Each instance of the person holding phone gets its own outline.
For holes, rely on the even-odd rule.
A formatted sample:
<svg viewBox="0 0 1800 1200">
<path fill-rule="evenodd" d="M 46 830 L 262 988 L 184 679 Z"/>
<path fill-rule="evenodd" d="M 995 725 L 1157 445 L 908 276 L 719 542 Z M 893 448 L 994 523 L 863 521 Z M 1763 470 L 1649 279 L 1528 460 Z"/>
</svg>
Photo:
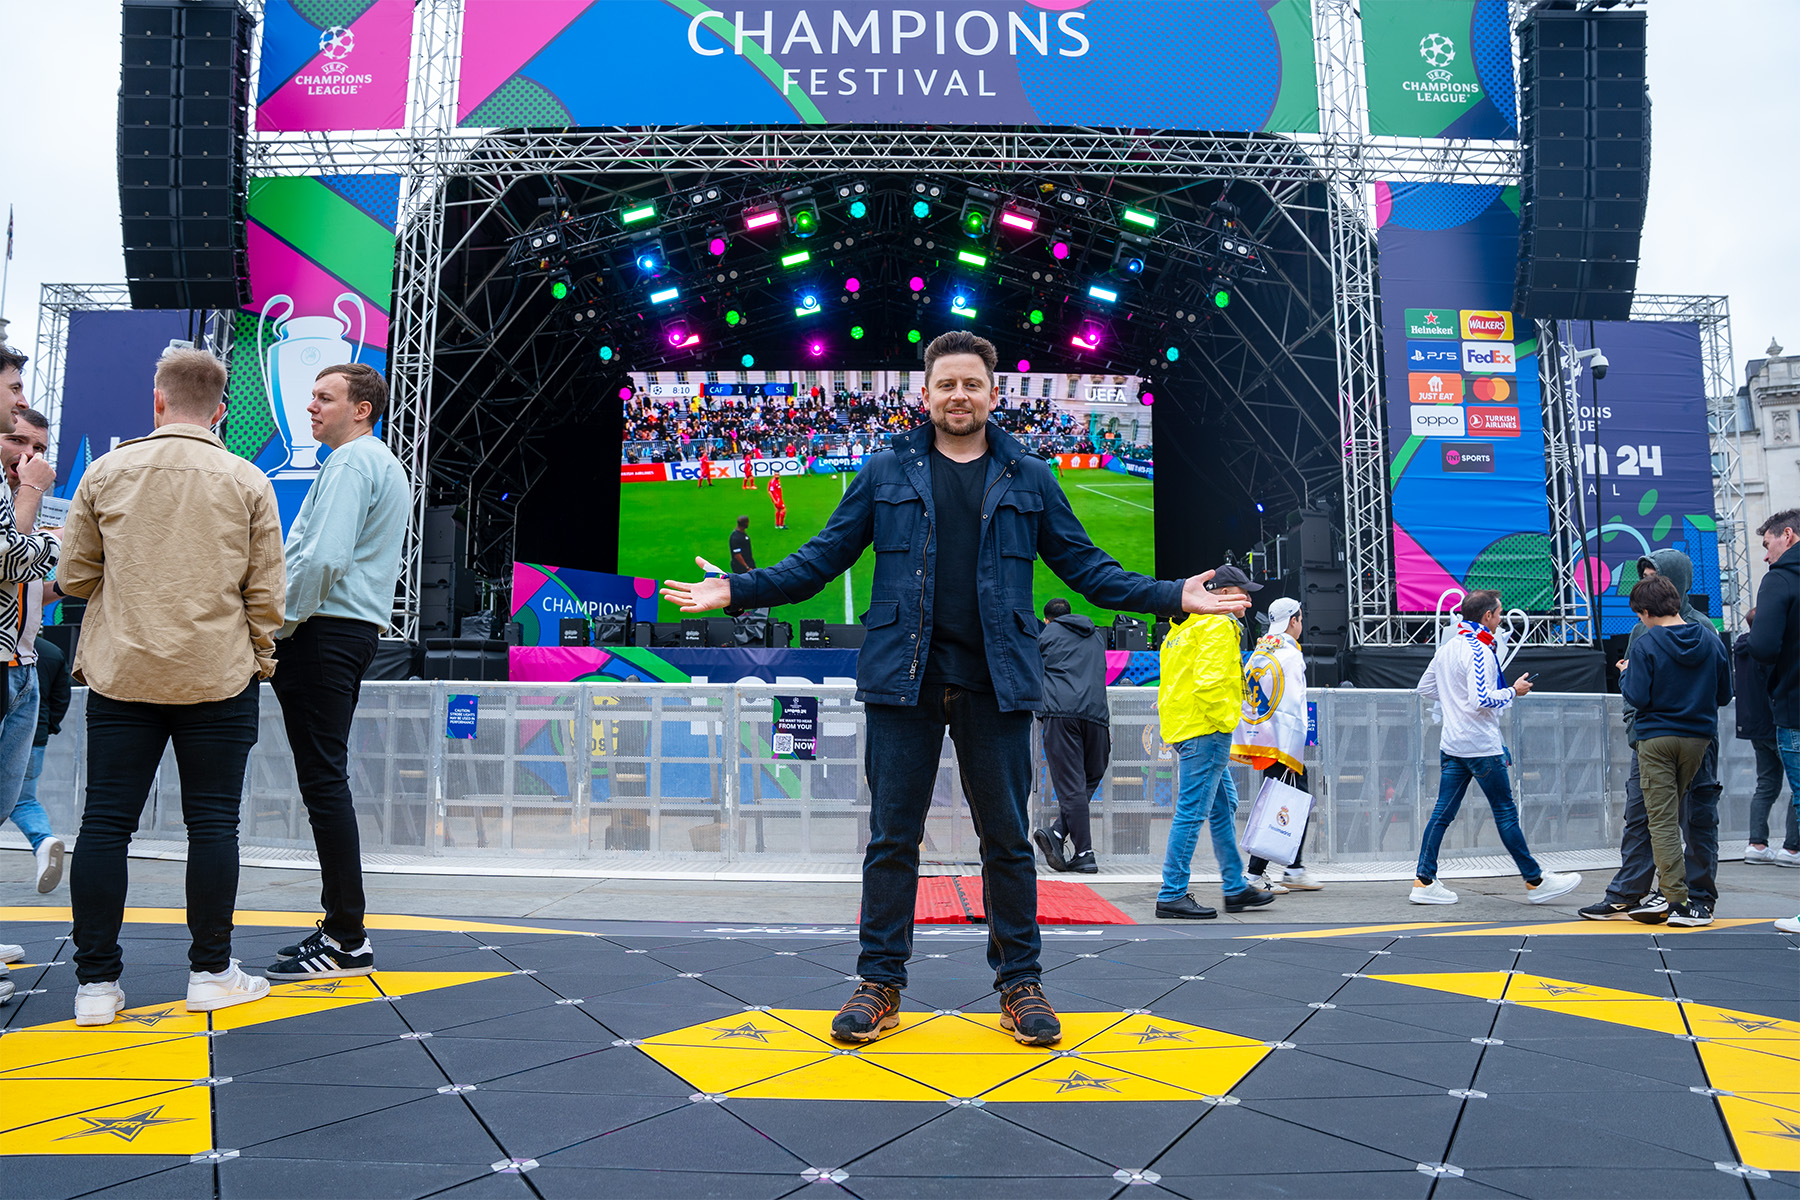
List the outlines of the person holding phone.
<svg viewBox="0 0 1800 1200">
<path fill-rule="evenodd" d="M 1460 607 L 1457 632 L 1440 647 L 1417 687 L 1420 695 L 1440 702 L 1443 718 L 1439 796 L 1422 841 L 1410 902 L 1427 905 L 1455 904 L 1459 896 L 1437 880 L 1438 856 L 1443 838 L 1456 815 L 1471 780 L 1477 782 L 1488 801 L 1498 834 L 1526 882 L 1530 903 L 1540 904 L 1572 892 L 1582 881 L 1579 873 L 1544 872 L 1531 854 L 1521 829 L 1508 775 L 1509 760 L 1500 729 L 1500 716 L 1533 688 L 1528 673 L 1507 686 L 1495 648 L 1495 636 L 1503 611 L 1498 591 L 1480 590 L 1470 593 Z"/>
</svg>

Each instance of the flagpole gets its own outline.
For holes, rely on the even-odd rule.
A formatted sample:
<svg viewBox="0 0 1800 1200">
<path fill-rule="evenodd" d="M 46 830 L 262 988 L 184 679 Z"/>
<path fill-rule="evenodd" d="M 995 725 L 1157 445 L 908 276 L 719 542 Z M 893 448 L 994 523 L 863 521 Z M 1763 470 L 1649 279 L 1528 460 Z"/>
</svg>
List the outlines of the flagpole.
<svg viewBox="0 0 1800 1200">
<path fill-rule="evenodd" d="M 7 228 L 4 267 L 0 269 L 0 332 L 4 331 L 6 299 L 10 275 L 10 265 L 13 255 L 13 206 L 9 204 L 9 216 Z"/>
</svg>

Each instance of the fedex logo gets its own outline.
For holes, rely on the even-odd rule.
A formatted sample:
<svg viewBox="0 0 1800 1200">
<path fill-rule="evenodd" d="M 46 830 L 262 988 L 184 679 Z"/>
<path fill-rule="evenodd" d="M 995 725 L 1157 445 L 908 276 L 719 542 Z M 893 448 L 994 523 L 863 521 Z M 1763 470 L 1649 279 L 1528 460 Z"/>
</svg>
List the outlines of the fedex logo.
<svg viewBox="0 0 1800 1200">
<path fill-rule="evenodd" d="M 1455 344 L 1409 341 L 1407 345 L 1407 367 L 1410 372 L 1445 371 L 1456 372 L 1460 370 L 1462 361 Z"/>
<path fill-rule="evenodd" d="M 1461 370 L 1471 374 L 1514 374 L 1516 370 L 1516 348 L 1512 342 L 1463 342 L 1461 348 Z"/>
<path fill-rule="evenodd" d="M 1479 434 L 1490 437 L 1521 437 L 1520 409 L 1514 408 L 1499 408 L 1470 406 L 1466 410 L 1468 432 L 1471 436 Z"/>
<path fill-rule="evenodd" d="M 1490 340 L 1511 342 L 1513 338 L 1513 318 L 1510 312 L 1479 310 L 1461 310 L 1460 315 L 1461 332 L 1464 339 Z"/>
</svg>

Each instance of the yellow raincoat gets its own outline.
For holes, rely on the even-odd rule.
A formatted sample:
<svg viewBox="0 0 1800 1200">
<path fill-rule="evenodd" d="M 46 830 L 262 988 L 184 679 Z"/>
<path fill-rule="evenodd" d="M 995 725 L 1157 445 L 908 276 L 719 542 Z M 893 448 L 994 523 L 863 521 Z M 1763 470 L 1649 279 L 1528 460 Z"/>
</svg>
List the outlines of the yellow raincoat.
<svg viewBox="0 0 1800 1200">
<path fill-rule="evenodd" d="M 1161 737 L 1165 743 L 1173 744 L 1208 734 L 1233 732 L 1239 723 L 1243 694 L 1241 623 L 1236 617 L 1220 614 L 1194 615 L 1171 630 L 1161 647 L 1158 704 Z"/>
</svg>

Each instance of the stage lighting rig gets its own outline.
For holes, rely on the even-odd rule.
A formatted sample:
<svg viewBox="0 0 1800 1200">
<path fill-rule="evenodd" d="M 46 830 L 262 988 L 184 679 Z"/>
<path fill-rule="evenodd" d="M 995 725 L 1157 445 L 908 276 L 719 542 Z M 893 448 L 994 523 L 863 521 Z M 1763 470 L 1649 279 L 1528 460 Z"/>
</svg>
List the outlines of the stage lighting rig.
<svg viewBox="0 0 1800 1200">
<path fill-rule="evenodd" d="M 731 239 L 729 233 L 723 225 L 715 224 L 708 227 L 705 232 L 704 239 L 708 254 L 716 258 L 722 258 L 729 248 Z"/>
<path fill-rule="evenodd" d="M 1126 231 L 1121 231 L 1113 260 L 1113 270 L 1128 276 L 1142 275 L 1146 267 L 1152 242 L 1148 238 Z"/>
<path fill-rule="evenodd" d="M 1063 205 L 1084 210 L 1090 208 L 1090 198 L 1084 192 L 1063 188 L 1056 191 L 1056 200 Z"/>
<path fill-rule="evenodd" d="M 839 184 L 835 190 L 838 200 L 844 205 L 846 214 L 853 220 L 860 220 L 866 217 L 870 210 L 869 201 L 870 189 L 866 181 L 856 180 Z"/>
<path fill-rule="evenodd" d="M 651 279 L 659 278 L 667 268 L 668 261 L 663 242 L 651 231 L 632 240 L 628 251 L 631 261 L 641 276 Z"/>
<path fill-rule="evenodd" d="M 705 204 L 716 202 L 721 198 L 721 191 L 716 187 L 707 187 L 694 190 L 688 197 L 690 205 L 694 207 L 699 207 Z"/>
<path fill-rule="evenodd" d="M 810 187 L 801 187 L 782 193 L 779 199 L 788 221 L 789 230 L 793 237 L 804 240 L 815 236 L 821 228 L 821 218 L 819 206 Z"/>
<path fill-rule="evenodd" d="M 1047 248 L 1053 260 L 1065 264 L 1074 254 L 1074 236 L 1067 228 L 1058 228 L 1051 233 L 1047 243 Z"/>
<path fill-rule="evenodd" d="M 998 224 L 1008 230 L 1029 234 L 1036 233 L 1039 214 L 1036 209 L 1020 205 L 1007 205 L 1000 214 Z"/>
<path fill-rule="evenodd" d="M 778 204 L 769 203 L 744 210 L 744 227 L 747 232 L 755 232 L 779 225 L 782 221 L 782 210 Z"/>
<path fill-rule="evenodd" d="M 911 213 L 916 220 L 923 221 L 929 220 L 933 213 L 935 204 L 942 201 L 945 193 L 942 185 L 926 180 L 916 180 L 912 186 L 912 193 Z"/>
<path fill-rule="evenodd" d="M 654 222 L 657 217 L 657 207 L 654 201 L 645 201 L 626 206 L 618 214 L 620 225 L 626 228 L 641 226 L 646 222 Z"/>
<path fill-rule="evenodd" d="M 970 187 L 963 203 L 958 225 L 966 237 L 978 240 L 985 238 L 991 231 L 1000 200 L 998 194 L 988 190 Z"/>
<path fill-rule="evenodd" d="M 1119 218 L 1122 224 L 1144 232 L 1154 232 L 1159 224 L 1159 217 L 1155 214 L 1148 211 L 1127 206 L 1120 211 Z"/>
<path fill-rule="evenodd" d="M 552 274 L 550 284 L 550 293 L 554 299 L 560 301 L 568 297 L 573 287 L 573 280 L 568 270 L 562 269 Z"/>
</svg>

